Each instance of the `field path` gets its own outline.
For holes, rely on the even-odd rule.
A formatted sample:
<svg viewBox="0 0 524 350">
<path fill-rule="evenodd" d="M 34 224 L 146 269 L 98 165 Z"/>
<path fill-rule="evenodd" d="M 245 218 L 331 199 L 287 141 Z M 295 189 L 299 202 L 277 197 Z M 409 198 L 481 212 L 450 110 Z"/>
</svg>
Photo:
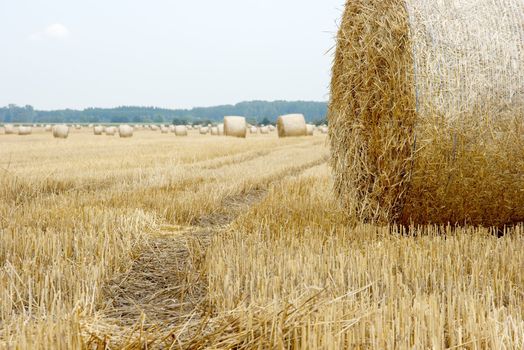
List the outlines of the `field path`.
<svg viewBox="0 0 524 350">
<path fill-rule="evenodd" d="M 129 340 L 134 338 L 137 344 L 143 344 L 144 339 L 135 339 L 132 333 L 141 332 L 165 336 L 165 331 L 172 329 L 179 329 L 181 324 L 197 321 L 206 313 L 207 276 L 203 272 L 202 266 L 207 249 L 213 237 L 227 229 L 228 225 L 252 206 L 263 200 L 270 185 L 278 182 L 287 177 L 297 176 L 308 170 L 326 162 L 326 157 L 320 158 L 298 166 L 291 166 L 275 176 L 261 179 L 260 183 L 252 188 L 223 198 L 220 210 L 201 217 L 190 226 L 163 225 L 159 231 L 152 233 L 129 271 L 118 276 L 107 284 L 104 290 L 106 302 L 102 310 L 104 321 L 130 333 L 126 335 L 121 334 L 113 338 L 111 343 L 124 341 L 129 345 Z M 107 327 L 104 337 L 93 336 L 97 332 L 91 333 L 92 341 L 108 346 Z M 155 338 L 154 343 L 161 339 Z"/>
</svg>

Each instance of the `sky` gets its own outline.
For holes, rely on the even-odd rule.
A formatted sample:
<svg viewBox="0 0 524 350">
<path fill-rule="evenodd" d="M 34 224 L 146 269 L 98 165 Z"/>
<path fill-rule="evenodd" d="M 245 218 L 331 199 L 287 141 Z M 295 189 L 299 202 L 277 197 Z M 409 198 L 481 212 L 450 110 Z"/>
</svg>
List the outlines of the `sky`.
<svg viewBox="0 0 524 350">
<path fill-rule="evenodd" d="M 0 107 L 9 104 L 28 105 L 44 110 L 67 108 L 103 107 L 107 108 L 126 105 L 183 108 L 229 104 L 250 100 L 327 100 L 337 27 L 345 0 L 91 0 L 0 0 Z"/>
</svg>

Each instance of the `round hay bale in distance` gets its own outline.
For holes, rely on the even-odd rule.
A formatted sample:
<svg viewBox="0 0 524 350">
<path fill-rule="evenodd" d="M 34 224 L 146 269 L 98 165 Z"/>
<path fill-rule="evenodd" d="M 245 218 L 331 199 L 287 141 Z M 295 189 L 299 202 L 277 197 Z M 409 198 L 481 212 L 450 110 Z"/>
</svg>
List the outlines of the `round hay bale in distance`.
<svg viewBox="0 0 524 350">
<path fill-rule="evenodd" d="M 187 136 L 188 134 L 188 128 L 184 125 L 177 125 L 175 126 L 175 130 L 174 132 L 176 136 Z"/>
<path fill-rule="evenodd" d="M 201 126 L 203 127 L 200 127 L 199 132 L 201 135 L 205 135 L 208 134 L 209 130 L 209 127 L 205 126 Z"/>
<path fill-rule="evenodd" d="M 269 128 L 266 126 L 264 126 L 260 128 L 260 133 L 263 134 L 269 134 Z"/>
<path fill-rule="evenodd" d="M 244 138 L 246 137 L 247 130 L 246 121 L 245 117 L 237 116 L 225 116 L 224 119 L 224 134 L 227 136 L 237 137 Z"/>
<path fill-rule="evenodd" d="M 104 128 L 101 126 L 95 126 L 93 129 L 94 136 L 95 135 L 102 135 L 104 131 Z"/>
<path fill-rule="evenodd" d="M 56 138 L 65 139 L 68 137 L 69 133 L 69 128 L 67 125 L 63 124 L 59 125 L 54 125 L 52 128 L 53 137 Z"/>
<path fill-rule="evenodd" d="M 307 124 L 306 126 L 307 130 L 307 136 L 312 136 L 314 135 L 315 127 L 315 126 L 311 124 Z"/>
<path fill-rule="evenodd" d="M 110 126 L 111 127 L 106 127 L 104 131 L 107 136 L 114 136 L 116 133 L 116 127 Z"/>
<path fill-rule="evenodd" d="M 134 129 L 132 126 L 123 124 L 125 125 L 120 125 L 118 129 L 119 135 L 122 138 L 129 138 L 133 136 Z"/>
<path fill-rule="evenodd" d="M 30 126 L 19 126 L 18 129 L 18 135 L 28 135 L 32 134 L 32 127 Z"/>
<path fill-rule="evenodd" d="M 277 125 L 278 133 L 279 137 L 292 137 L 307 136 L 307 129 L 305 119 L 302 114 L 290 114 L 281 116 L 277 119 Z"/>
<path fill-rule="evenodd" d="M 216 136 L 220 135 L 219 134 L 218 127 L 211 127 L 211 135 Z"/>
<path fill-rule="evenodd" d="M 524 127 L 524 26 L 524 3 L 520 0 L 436 1 L 411 0 L 356 0 L 347 2 L 339 32 L 333 68 L 328 116 L 332 167 L 335 179 L 334 190 L 349 215 L 365 222 L 384 224 L 395 223 L 404 225 L 443 224 L 461 224 L 499 227 L 524 221 L 524 145 L 522 134 Z"/>
<path fill-rule="evenodd" d="M 14 126 L 15 125 L 9 124 L 5 124 L 4 127 L 4 133 L 7 135 L 13 134 L 17 131 L 16 130 Z"/>
</svg>

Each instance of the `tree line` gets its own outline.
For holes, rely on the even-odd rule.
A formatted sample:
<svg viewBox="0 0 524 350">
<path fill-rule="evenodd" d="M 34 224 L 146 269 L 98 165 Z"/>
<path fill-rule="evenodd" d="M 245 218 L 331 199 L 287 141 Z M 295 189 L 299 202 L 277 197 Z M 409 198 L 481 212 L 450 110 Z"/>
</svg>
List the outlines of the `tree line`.
<svg viewBox="0 0 524 350">
<path fill-rule="evenodd" d="M 114 108 L 89 108 L 81 110 L 66 109 L 62 110 L 44 111 L 36 110 L 30 105 L 23 106 L 11 105 L 0 108 L 0 123 L 156 123 L 177 124 L 215 122 L 221 121 L 224 116 L 231 115 L 245 116 L 250 123 L 259 123 L 264 124 L 275 123 L 278 116 L 291 113 L 303 113 L 308 122 L 319 124 L 325 123 L 327 108 L 327 102 L 297 101 L 249 101 L 238 103 L 234 105 L 225 105 L 210 107 L 200 107 L 189 109 L 166 109 L 154 107 L 143 107 L 125 106 Z"/>
</svg>

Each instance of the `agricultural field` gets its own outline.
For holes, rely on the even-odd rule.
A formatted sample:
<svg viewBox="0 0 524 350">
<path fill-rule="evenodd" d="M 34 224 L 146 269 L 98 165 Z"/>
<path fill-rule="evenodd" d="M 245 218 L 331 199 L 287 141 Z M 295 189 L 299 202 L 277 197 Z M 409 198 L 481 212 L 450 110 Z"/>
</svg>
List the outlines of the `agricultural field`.
<svg viewBox="0 0 524 350">
<path fill-rule="evenodd" d="M 71 130 L 68 139 L 54 139 L 50 133 L 38 130 L 27 136 L 0 135 L 0 348 L 16 349 L 376 349 L 523 349 L 524 341 L 524 227 L 515 227 L 500 235 L 484 228 L 413 227 L 409 230 L 358 224 L 346 216 L 334 197 L 327 135 L 278 139 L 277 133 L 250 135 L 245 139 L 205 135 L 192 130 L 187 137 L 140 129 L 130 138 L 95 136 L 91 129 Z"/>
</svg>

